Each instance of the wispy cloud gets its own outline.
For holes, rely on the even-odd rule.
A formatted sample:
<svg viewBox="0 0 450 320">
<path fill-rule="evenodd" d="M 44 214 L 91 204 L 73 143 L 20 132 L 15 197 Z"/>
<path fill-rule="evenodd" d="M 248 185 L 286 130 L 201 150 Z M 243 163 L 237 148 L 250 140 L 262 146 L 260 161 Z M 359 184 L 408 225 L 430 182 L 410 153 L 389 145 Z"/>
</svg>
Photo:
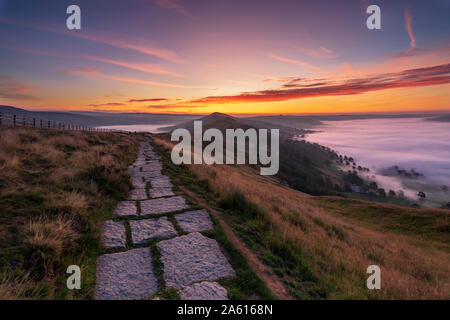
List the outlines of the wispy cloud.
<svg viewBox="0 0 450 320">
<path fill-rule="evenodd" d="M 100 62 L 108 64 L 115 65 L 130 69 L 152 74 L 166 75 L 176 77 L 182 77 L 183 75 L 169 70 L 158 64 L 149 64 L 135 63 L 109 58 L 107 58 L 90 55 L 52 51 L 21 47 L 13 46 L 8 46 L 0 44 L 0 48 L 5 48 L 11 50 L 23 52 L 31 54 L 36 54 L 48 56 L 53 57 L 59 57 L 63 58 L 72 59 L 76 58 L 83 59 Z"/>
<path fill-rule="evenodd" d="M 124 40 L 109 36 L 96 34 L 90 34 L 86 32 L 74 32 L 59 28 L 54 28 L 48 25 L 29 22 L 20 21 L 13 19 L 9 19 L 4 17 L 0 17 L 0 22 L 9 24 L 22 26 L 39 30 L 60 34 L 68 36 L 87 40 L 104 44 L 121 49 L 130 50 L 161 59 L 173 62 L 182 63 L 184 62 L 176 53 L 168 49 L 160 48 L 156 46 L 144 45 L 141 43 L 146 42 L 142 39 L 132 39 Z"/>
<path fill-rule="evenodd" d="M 180 14 L 190 18 L 192 18 L 192 15 L 186 10 L 182 4 L 183 0 L 155 0 L 154 2 L 160 7 L 169 9 L 174 10 Z"/>
<path fill-rule="evenodd" d="M 145 80 L 137 79 L 133 78 L 109 75 L 102 73 L 94 69 L 82 67 L 73 70 L 69 70 L 63 71 L 63 74 L 70 75 L 88 76 L 105 79 L 138 84 L 155 86 L 188 89 L 206 89 L 215 90 L 218 88 L 212 87 L 194 86 L 186 85 L 182 85 L 167 83 Z"/>
<path fill-rule="evenodd" d="M 321 68 L 313 66 L 310 64 L 306 62 L 296 60 L 283 57 L 270 53 L 269 52 L 268 56 L 273 59 L 284 62 L 300 66 L 304 68 L 312 70 L 319 73 L 327 73 L 321 69 Z"/>
<path fill-rule="evenodd" d="M 348 74 L 353 75 L 354 73 L 354 71 L 350 64 L 348 62 L 344 62 L 344 64 L 343 64 L 345 69 Z"/>
<path fill-rule="evenodd" d="M 112 59 L 103 58 L 99 57 L 91 56 L 86 56 L 82 55 L 79 57 L 83 57 L 90 60 L 102 62 L 127 68 L 152 74 L 166 75 L 171 76 L 178 77 L 182 77 L 182 75 L 178 73 L 171 71 L 167 70 L 162 66 L 158 64 L 143 64 L 133 63 Z"/>
<path fill-rule="evenodd" d="M 149 98 L 147 99 L 131 99 L 127 101 L 130 103 L 137 102 L 141 103 L 142 102 L 153 102 L 168 101 L 168 99 L 164 98 Z"/>
<path fill-rule="evenodd" d="M 410 49 L 408 50 L 414 50 L 416 47 L 416 41 L 413 30 L 412 25 L 412 16 L 409 10 L 407 8 L 404 13 L 406 29 L 409 37 L 410 39 Z"/>
<path fill-rule="evenodd" d="M 330 50 L 323 46 L 320 46 L 320 49 L 325 53 L 329 55 L 333 54 L 333 51 Z"/>
<path fill-rule="evenodd" d="M 92 107 L 96 107 L 111 106 L 122 106 L 126 105 L 124 103 L 110 102 L 109 103 L 97 104 L 89 104 L 88 106 Z"/>
<path fill-rule="evenodd" d="M 36 90 L 40 88 L 36 86 L 32 86 L 27 84 L 13 79 L 12 77 L 4 75 L 0 75 L 0 98 L 8 99 L 23 100 L 38 100 L 38 97 L 32 93 Z"/>
<path fill-rule="evenodd" d="M 336 58 L 337 56 L 334 51 L 330 49 L 323 45 L 316 47 L 310 48 L 312 47 L 306 47 L 297 45 L 293 46 L 295 47 L 296 51 L 303 55 L 307 56 L 314 59 L 325 59 Z"/>
<path fill-rule="evenodd" d="M 426 86 L 444 84 L 450 83 L 450 63 L 436 66 L 406 70 L 395 73 L 388 73 L 376 75 L 365 78 L 355 78 L 338 83 L 333 81 L 325 81 L 314 83 L 295 82 L 288 86 L 284 85 L 278 89 L 265 90 L 253 92 L 246 92 L 238 95 L 230 96 L 212 96 L 190 101 L 194 103 L 231 103 L 254 102 L 263 102 L 280 101 L 312 97 L 351 95 L 387 89 Z"/>
</svg>

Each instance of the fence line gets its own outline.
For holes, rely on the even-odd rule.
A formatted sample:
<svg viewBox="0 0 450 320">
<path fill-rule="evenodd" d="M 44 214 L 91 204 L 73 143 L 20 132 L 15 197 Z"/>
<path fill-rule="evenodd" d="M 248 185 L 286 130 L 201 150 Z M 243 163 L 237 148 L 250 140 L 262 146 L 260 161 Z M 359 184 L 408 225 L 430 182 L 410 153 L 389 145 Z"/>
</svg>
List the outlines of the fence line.
<svg viewBox="0 0 450 320">
<path fill-rule="evenodd" d="M 46 120 L 38 118 L 26 116 L 27 115 L 19 115 L 0 112 L 0 126 L 5 125 L 17 127 L 17 126 L 38 128 L 45 129 L 73 130 L 80 131 L 105 132 L 116 132 L 116 130 L 100 128 L 69 124 L 64 123 L 50 120 Z"/>
</svg>

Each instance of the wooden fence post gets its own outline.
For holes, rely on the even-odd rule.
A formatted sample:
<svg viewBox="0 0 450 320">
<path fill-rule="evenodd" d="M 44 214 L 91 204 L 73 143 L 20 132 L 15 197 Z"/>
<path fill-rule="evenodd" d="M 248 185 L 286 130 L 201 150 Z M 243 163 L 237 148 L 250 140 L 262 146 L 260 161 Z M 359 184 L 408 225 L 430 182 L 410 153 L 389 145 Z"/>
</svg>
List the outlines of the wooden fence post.
<svg viewBox="0 0 450 320">
<path fill-rule="evenodd" d="M 26 126 L 26 116 L 23 116 L 23 126 Z"/>
<path fill-rule="evenodd" d="M 16 125 L 16 115 L 13 115 L 13 123 L 15 127 Z"/>
<path fill-rule="evenodd" d="M 36 118 L 33 118 L 33 126 L 35 129 L 36 125 Z"/>
<path fill-rule="evenodd" d="M 0 127 L 2 124 L 2 114 L 0 111 Z"/>
</svg>

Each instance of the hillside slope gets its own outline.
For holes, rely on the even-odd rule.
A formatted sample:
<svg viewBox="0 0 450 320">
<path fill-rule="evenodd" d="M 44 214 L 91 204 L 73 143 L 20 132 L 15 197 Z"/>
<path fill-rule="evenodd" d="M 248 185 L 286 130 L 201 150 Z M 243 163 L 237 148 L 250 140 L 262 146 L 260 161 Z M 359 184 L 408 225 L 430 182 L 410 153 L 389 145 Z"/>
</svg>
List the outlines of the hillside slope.
<svg viewBox="0 0 450 320">
<path fill-rule="evenodd" d="M 207 201 L 211 207 L 221 211 L 224 219 L 245 244 L 284 282 L 292 296 L 298 299 L 449 299 L 450 249 L 449 231 L 450 224 L 448 211 L 440 210 L 415 209 L 342 198 L 315 197 L 299 192 L 279 183 L 277 179 L 260 176 L 257 171 L 246 166 L 202 165 L 187 165 L 177 169 L 176 174 L 190 190 Z M 366 289 L 367 267 L 374 264 L 380 266 L 382 271 L 382 290 L 370 290 Z M 160 136 L 153 139 L 166 155 L 165 161 L 170 162 L 170 151 L 172 144 L 167 137 Z"/>
<path fill-rule="evenodd" d="M 52 299 L 91 298 L 95 274 L 95 260 L 99 251 L 100 223 L 105 215 L 111 214 L 116 202 L 126 197 L 130 187 L 127 166 L 136 156 L 140 136 L 112 133 L 100 133 L 0 127 L 0 299 Z M 66 287 L 66 267 L 71 264 L 82 266 L 82 290 L 69 291 Z"/>
</svg>

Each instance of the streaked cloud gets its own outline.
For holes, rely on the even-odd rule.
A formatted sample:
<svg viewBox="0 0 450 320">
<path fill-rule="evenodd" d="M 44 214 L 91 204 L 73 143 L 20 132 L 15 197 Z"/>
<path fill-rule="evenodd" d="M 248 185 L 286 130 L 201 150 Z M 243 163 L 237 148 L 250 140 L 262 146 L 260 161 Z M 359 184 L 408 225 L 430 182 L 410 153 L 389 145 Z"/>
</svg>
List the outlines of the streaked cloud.
<svg viewBox="0 0 450 320">
<path fill-rule="evenodd" d="M 304 68 L 312 70 L 318 73 L 327 73 L 321 69 L 321 68 L 313 66 L 310 64 L 306 62 L 296 60 L 283 57 L 270 53 L 269 52 L 268 56 L 273 59 L 284 62 L 300 66 Z"/>
<path fill-rule="evenodd" d="M 124 103 L 110 102 L 109 103 L 97 104 L 89 104 L 88 106 L 92 107 L 96 107 L 111 106 L 122 106 L 126 105 Z"/>
<path fill-rule="evenodd" d="M 5 48 L 11 50 L 23 52 L 31 54 L 36 54 L 48 56 L 53 57 L 59 57 L 63 58 L 72 59 L 76 58 L 90 60 L 118 66 L 147 73 L 154 74 L 164 75 L 176 77 L 182 77 L 182 75 L 178 73 L 168 70 L 159 64 L 150 64 L 134 63 L 110 58 L 98 57 L 99 56 L 81 54 L 60 52 L 56 51 L 41 50 L 37 49 L 21 47 L 13 46 L 8 46 L 0 44 L 0 48 Z"/>
<path fill-rule="evenodd" d="M 163 66 L 156 64 L 145 64 L 133 63 L 112 59 L 103 58 L 99 57 L 91 56 L 80 55 L 80 56 L 93 61 L 97 61 L 110 64 L 119 66 L 147 73 L 154 74 L 165 75 L 177 77 L 182 77 L 182 75 L 178 73 L 172 71 L 166 70 Z"/>
<path fill-rule="evenodd" d="M 332 53 L 333 55 L 333 51 L 330 50 L 323 46 L 320 46 L 320 49 L 327 54 L 331 55 Z"/>
<path fill-rule="evenodd" d="M 8 99 L 27 100 L 38 100 L 38 97 L 34 93 L 35 90 L 39 89 L 39 87 L 30 85 L 26 83 L 16 80 L 9 76 L 4 75 L 0 75 L 0 98 Z"/>
<path fill-rule="evenodd" d="M 186 10 L 182 4 L 183 0 L 154 0 L 155 3 L 159 6 L 163 8 L 174 10 L 180 14 L 190 18 L 192 18 L 192 15 Z"/>
<path fill-rule="evenodd" d="M 127 101 L 130 103 L 137 102 L 141 103 L 142 102 L 153 102 L 168 101 L 168 99 L 164 98 L 149 98 L 147 99 L 131 99 Z"/>
<path fill-rule="evenodd" d="M 410 39 L 410 49 L 408 50 L 414 50 L 416 47 L 416 41 L 413 30 L 412 25 L 412 16 L 409 10 L 407 9 L 406 8 L 404 15 L 405 19 L 405 23 L 407 32 Z"/>
<path fill-rule="evenodd" d="M 450 64 L 445 64 L 430 67 L 405 70 L 400 72 L 380 74 L 364 78 L 356 78 L 343 81 L 339 83 L 334 81 L 326 81 L 315 83 L 311 83 L 295 82 L 288 86 L 284 85 L 278 89 L 265 90 L 253 92 L 246 92 L 238 95 L 230 96 L 214 96 L 193 100 L 192 103 L 221 103 L 263 102 L 281 101 L 304 98 L 326 96 L 334 96 L 353 95 L 373 91 L 397 88 L 416 87 L 444 84 L 450 83 Z"/>
<path fill-rule="evenodd" d="M 82 67 L 73 70 L 69 70 L 63 71 L 63 74 L 69 75 L 88 76 L 105 79 L 138 84 L 155 86 L 188 89 L 206 89 L 215 90 L 218 88 L 214 87 L 195 86 L 189 85 L 182 85 L 167 83 L 145 80 L 138 79 L 104 74 L 94 69 Z"/>
<path fill-rule="evenodd" d="M 48 25 L 22 21 L 0 17 L 0 22 L 15 25 L 22 26 L 35 29 L 59 34 L 100 43 L 122 49 L 135 51 L 147 55 L 172 62 L 183 63 L 184 61 L 173 51 L 155 46 L 147 45 L 143 45 L 144 39 L 139 39 L 130 37 L 125 40 L 116 38 L 112 36 L 103 35 L 84 32 L 73 32 L 66 29 L 55 28 Z"/>
</svg>

